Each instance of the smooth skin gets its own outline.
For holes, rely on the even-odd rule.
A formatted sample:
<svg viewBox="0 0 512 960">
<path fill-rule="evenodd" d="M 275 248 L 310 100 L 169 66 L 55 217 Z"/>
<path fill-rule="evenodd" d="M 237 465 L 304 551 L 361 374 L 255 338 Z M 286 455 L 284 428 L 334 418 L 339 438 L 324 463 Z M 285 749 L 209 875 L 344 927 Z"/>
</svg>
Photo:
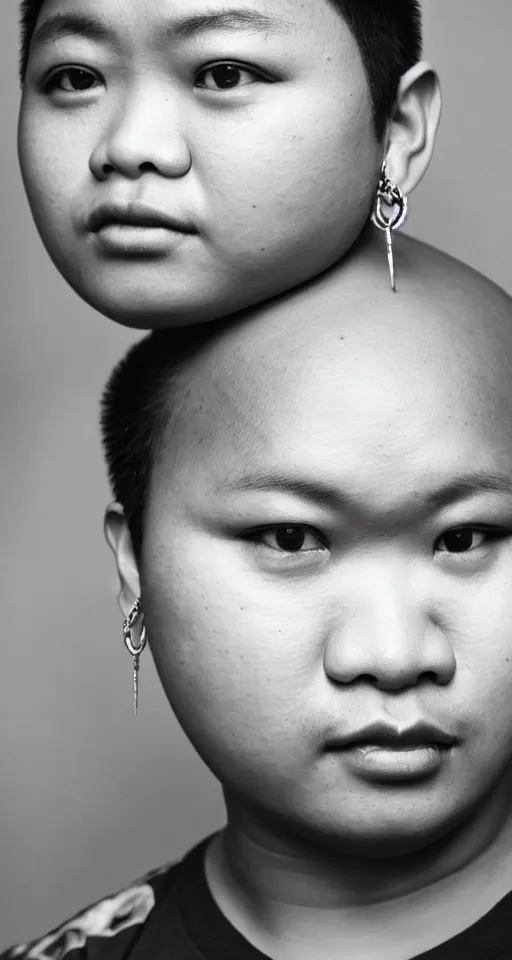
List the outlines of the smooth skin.
<svg viewBox="0 0 512 960">
<path fill-rule="evenodd" d="M 403 279 L 400 297 L 385 290 L 373 259 L 349 265 L 341 285 L 338 276 L 245 316 L 218 336 L 186 368 L 152 472 L 140 558 L 135 558 L 120 506 L 107 510 L 106 533 L 117 558 L 124 615 L 140 594 L 153 656 L 168 699 L 189 739 L 224 788 L 229 825 L 207 851 L 207 877 L 214 896 L 229 920 L 267 956 L 281 960 L 334 960 L 341 940 L 347 960 L 406 960 L 457 934 L 481 916 L 512 888 L 511 760 L 512 756 L 512 312 L 509 298 L 469 269 L 433 251 L 423 258 L 423 273 L 413 272 L 407 243 L 398 253 Z M 382 718 L 402 729 L 421 719 L 436 723 L 458 739 L 434 774 L 402 782 L 375 782 L 329 746 L 333 739 Z"/>
<path fill-rule="evenodd" d="M 425 173 L 432 155 L 440 113 L 438 78 L 426 62 L 415 65 L 402 79 L 395 111 L 382 144 L 377 141 L 367 81 L 357 45 L 341 16 L 326 0 L 250 0 L 220 7 L 217 0 L 69 0 L 45 0 L 32 43 L 19 120 L 19 156 L 28 199 L 44 244 L 60 272 L 81 296 L 104 315 L 128 326 L 148 328 L 182 325 L 221 317 L 295 287 L 335 265 L 365 231 L 373 205 L 383 159 L 387 159 L 389 175 L 409 195 Z M 90 214 L 102 203 L 144 204 L 180 221 L 191 233 L 169 230 L 157 238 L 156 249 L 135 250 L 128 242 L 107 250 L 89 224 Z"/>
</svg>

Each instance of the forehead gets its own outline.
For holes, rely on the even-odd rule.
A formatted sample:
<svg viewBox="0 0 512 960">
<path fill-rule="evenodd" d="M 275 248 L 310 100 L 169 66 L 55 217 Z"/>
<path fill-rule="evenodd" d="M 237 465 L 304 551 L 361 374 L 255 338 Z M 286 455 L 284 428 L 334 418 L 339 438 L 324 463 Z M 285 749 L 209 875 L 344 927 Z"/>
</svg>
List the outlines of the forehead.
<svg viewBox="0 0 512 960">
<path fill-rule="evenodd" d="M 442 318 L 431 317 L 431 322 L 417 321 L 405 310 L 403 316 L 360 325 L 343 322 L 276 326 L 257 323 L 221 340 L 193 367 L 170 422 L 155 471 L 159 481 L 172 471 L 174 488 L 186 489 L 193 477 L 195 489 L 209 495 L 234 481 L 254 474 L 308 477 L 348 495 L 390 510 L 420 493 L 428 497 L 430 489 L 473 471 L 512 473 L 512 351 L 509 339 L 469 333 L 463 324 L 446 325 Z"/>
<path fill-rule="evenodd" d="M 40 27 L 56 17 L 61 19 L 60 30 L 63 35 L 67 24 L 71 31 L 75 23 L 76 32 L 87 32 L 86 20 L 95 21 L 99 39 L 102 32 L 128 31 L 135 26 L 143 34 L 154 29 L 171 39 L 184 40 L 209 30 L 263 32 L 270 38 L 273 34 L 289 35 L 309 31 L 318 39 L 332 39 L 333 28 L 339 40 L 344 36 L 346 42 L 348 31 L 340 16 L 327 0 L 304 0 L 299 4 L 286 0 L 109 0 L 108 5 L 102 0 L 45 0 L 41 5 L 36 36 Z"/>
</svg>

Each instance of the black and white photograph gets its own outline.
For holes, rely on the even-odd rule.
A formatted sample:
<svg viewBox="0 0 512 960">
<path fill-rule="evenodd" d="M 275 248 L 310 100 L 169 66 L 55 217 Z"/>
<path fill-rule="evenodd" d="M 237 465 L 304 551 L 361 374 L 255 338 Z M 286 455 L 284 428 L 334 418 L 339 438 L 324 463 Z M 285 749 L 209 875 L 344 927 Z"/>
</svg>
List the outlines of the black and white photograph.
<svg viewBox="0 0 512 960">
<path fill-rule="evenodd" d="M 512 2 L 500 0 L 3 0 L 0 12 L 2 96 L 1 547 L 2 650 L 0 676 L 0 960 L 512 960 Z"/>
</svg>

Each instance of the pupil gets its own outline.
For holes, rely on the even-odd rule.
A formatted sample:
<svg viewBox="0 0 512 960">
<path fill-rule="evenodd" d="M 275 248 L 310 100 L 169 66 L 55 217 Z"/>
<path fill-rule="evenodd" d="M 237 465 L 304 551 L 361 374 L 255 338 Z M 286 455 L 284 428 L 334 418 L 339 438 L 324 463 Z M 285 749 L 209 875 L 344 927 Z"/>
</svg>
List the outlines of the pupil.
<svg viewBox="0 0 512 960">
<path fill-rule="evenodd" d="M 212 75 L 217 86 L 225 89 L 233 87 L 237 85 L 240 79 L 240 72 L 238 68 L 232 65 L 220 65 L 213 68 Z"/>
<path fill-rule="evenodd" d="M 83 70 L 77 69 L 70 70 L 70 80 L 75 89 L 84 90 L 89 88 L 94 81 L 93 75 Z"/>
<path fill-rule="evenodd" d="M 280 548 L 289 552 L 296 552 L 300 550 L 304 543 L 305 537 L 304 531 L 299 527 L 289 527 L 285 528 L 282 528 L 277 531 L 276 539 Z"/>
<path fill-rule="evenodd" d="M 463 530 L 461 531 L 453 531 L 445 536 L 445 541 L 447 549 L 451 552 L 463 552 L 470 549 L 472 544 L 473 535 L 471 530 Z"/>
</svg>

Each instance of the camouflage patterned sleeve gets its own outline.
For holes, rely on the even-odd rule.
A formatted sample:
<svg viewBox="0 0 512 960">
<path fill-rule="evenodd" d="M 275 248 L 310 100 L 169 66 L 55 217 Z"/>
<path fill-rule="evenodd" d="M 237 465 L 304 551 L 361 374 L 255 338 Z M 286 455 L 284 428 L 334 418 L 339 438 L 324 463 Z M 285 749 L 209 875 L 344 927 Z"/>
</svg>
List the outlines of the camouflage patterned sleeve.
<svg viewBox="0 0 512 960">
<path fill-rule="evenodd" d="M 103 899 L 88 907 L 43 937 L 24 944 L 12 947 L 0 955 L 0 960 L 125 960 L 136 943 L 157 900 L 160 886 L 172 864 L 168 864 L 147 874 L 138 881 L 116 894 Z"/>
</svg>

